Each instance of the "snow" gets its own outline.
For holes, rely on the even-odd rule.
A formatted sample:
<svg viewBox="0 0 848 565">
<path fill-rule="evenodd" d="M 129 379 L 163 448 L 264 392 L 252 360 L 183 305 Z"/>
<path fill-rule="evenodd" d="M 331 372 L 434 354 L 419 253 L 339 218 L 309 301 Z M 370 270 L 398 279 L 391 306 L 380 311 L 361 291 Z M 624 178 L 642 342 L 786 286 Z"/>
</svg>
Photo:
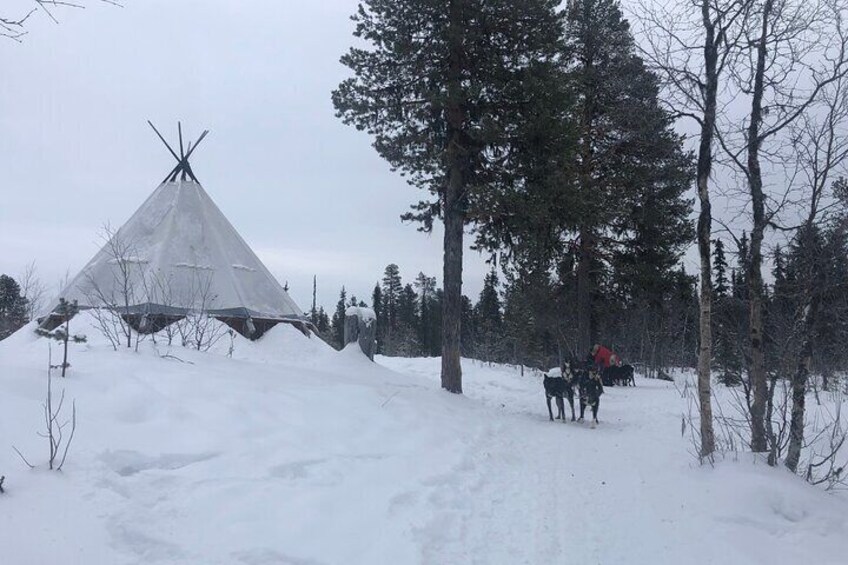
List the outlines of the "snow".
<svg viewBox="0 0 848 565">
<path fill-rule="evenodd" d="M 371 322 L 376 321 L 376 314 L 374 310 L 370 308 L 357 306 L 351 306 L 346 309 L 345 314 L 347 316 L 355 316 L 366 322 Z"/>
<path fill-rule="evenodd" d="M 0 564 L 63 564 L 454 563 L 689 563 L 844 563 L 848 544 L 848 499 L 810 487 L 789 473 L 743 456 L 712 466 L 695 466 L 679 424 L 685 405 L 673 384 L 637 378 L 637 388 L 608 388 L 601 401 L 600 427 L 548 421 L 539 373 L 463 360 L 465 396 L 439 390 L 439 359 L 378 358 L 373 364 L 353 346 L 339 352 L 285 324 L 274 328 L 256 343 L 237 337 L 231 359 L 224 339 L 208 354 L 144 341 L 137 352 L 110 350 L 83 313 L 70 324 L 72 332 L 88 334 L 90 342 L 72 347 L 69 376 L 54 385 L 76 401 L 79 425 L 64 472 L 26 469 L 11 449 L 14 444 L 34 462 L 43 463 L 46 450 L 40 431 L 48 344 L 25 329 L 0 343 L 0 474 L 6 475 L 7 494 L 0 495 Z"/>
</svg>

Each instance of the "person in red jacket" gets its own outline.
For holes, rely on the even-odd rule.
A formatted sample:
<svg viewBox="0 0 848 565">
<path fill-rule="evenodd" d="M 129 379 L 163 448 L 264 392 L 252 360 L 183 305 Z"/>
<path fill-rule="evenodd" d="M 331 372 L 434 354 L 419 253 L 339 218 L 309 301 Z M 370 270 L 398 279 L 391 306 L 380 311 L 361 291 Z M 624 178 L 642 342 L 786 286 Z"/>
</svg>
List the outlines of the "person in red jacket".
<svg viewBox="0 0 848 565">
<path fill-rule="evenodd" d="M 602 370 L 611 366 L 616 366 L 620 364 L 620 357 L 607 347 L 596 343 L 592 348 L 590 353 L 595 363 L 599 370 Z"/>
</svg>

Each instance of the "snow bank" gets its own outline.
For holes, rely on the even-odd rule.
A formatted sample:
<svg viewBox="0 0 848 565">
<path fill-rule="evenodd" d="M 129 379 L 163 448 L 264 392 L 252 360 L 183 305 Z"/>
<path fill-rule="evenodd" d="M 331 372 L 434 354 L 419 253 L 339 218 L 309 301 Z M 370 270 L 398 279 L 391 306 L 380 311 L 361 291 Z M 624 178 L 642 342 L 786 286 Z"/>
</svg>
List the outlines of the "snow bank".
<svg viewBox="0 0 848 565">
<path fill-rule="evenodd" d="M 346 309 L 345 314 L 347 316 L 356 316 L 364 321 L 368 322 L 372 322 L 376 320 L 376 314 L 374 310 L 370 308 L 357 306 L 351 306 Z"/>
</svg>

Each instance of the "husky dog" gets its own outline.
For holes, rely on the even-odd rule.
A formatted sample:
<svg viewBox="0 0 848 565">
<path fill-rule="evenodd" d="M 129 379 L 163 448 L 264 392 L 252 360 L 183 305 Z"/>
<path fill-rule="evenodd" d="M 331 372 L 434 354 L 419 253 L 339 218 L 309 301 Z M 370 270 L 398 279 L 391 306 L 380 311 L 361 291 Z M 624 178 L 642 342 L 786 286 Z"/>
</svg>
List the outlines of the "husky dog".
<svg viewBox="0 0 848 565">
<path fill-rule="evenodd" d="M 565 420 L 564 405 L 564 398 L 568 400 L 571 410 L 572 416 L 571 420 L 575 422 L 574 391 L 574 374 L 572 371 L 570 362 L 566 361 L 558 371 L 554 369 L 545 374 L 543 381 L 550 421 L 554 420 L 551 404 L 551 399 L 555 398 L 558 411 L 556 419 Z"/>
</svg>

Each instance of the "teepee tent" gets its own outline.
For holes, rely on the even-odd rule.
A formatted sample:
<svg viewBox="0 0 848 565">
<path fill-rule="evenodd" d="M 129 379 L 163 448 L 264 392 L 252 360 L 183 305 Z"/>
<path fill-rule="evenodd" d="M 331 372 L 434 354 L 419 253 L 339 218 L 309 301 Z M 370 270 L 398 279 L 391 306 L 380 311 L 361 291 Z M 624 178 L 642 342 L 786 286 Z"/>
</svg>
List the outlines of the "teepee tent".
<svg viewBox="0 0 848 565">
<path fill-rule="evenodd" d="M 77 301 L 80 309 L 106 308 L 121 316 L 138 332 L 153 332 L 188 315 L 208 315 L 219 319 L 249 338 L 256 339 L 277 323 L 292 323 L 305 332 L 309 324 L 302 312 L 218 208 L 196 178 L 188 159 L 208 132 L 204 131 L 192 148 L 191 142 L 184 152 L 180 127 L 180 154 L 175 152 L 154 127 L 150 124 L 177 161 L 177 165 L 152 194 L 118 231 L 110 235 L 104 246 L 59 295 L 69 302 Z M 42 327 L 54 327 L 61 322 L 61 315 L 55 311 L 42 322 Z"/>
</svg>

